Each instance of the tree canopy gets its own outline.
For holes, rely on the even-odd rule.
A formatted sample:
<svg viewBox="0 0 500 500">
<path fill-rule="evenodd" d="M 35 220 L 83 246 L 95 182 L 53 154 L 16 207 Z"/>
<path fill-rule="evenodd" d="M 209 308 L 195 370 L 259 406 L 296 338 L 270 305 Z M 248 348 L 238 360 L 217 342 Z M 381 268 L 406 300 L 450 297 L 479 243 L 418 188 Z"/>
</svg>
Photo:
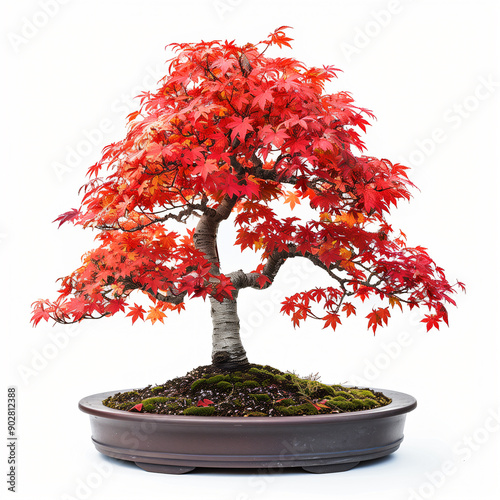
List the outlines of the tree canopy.
<svg viewBox="0 0 500 500">
<path fill-rule="evenodd" d="M 295 293 L 283 301 L 282 310 L 296 326 L 310 316 L 335 329 L 343 317 L 356 313 L 355 301 L 376 297 L 386 302 L 386 307 L 376 306 L 367 317 L 371 330 L 388 323 L 391 307 L 425 307 L 424 321 L 429 329 L 447 321 L 446 303 L 454 304 L 451 294 L 463 284 L 451 285 L 423 247 L 407 247 L 404 233 L 393 231 L 386 216 L 402 200 L 409 200 L 412 185 L 403 165 L 365 155 L 361 136 L 373 114 L 356 106 L 349 92 L 326 93 L 325 86 L 335 78 L 338 70 L 332 66 L 310 67 L 292 58 L 267 56 L 270 46 L 291 47 L 285 27 L 279 28 L 258 44 L 237 45 L 233 40 L 173 44 L 175 54 L 157 91 L 141 94 L 140 109 L 130 115 L 126 138 L 104 148 L 102 158 L 88 170 L 89 181 L 84 185 L 81 207 L 62 214 L 56 221 L 97 229 L 98 247 L 83 256 L 81 266 L 62 280 L 59 295 L 54 301 L 40 300 L 34 303 L 33 323 L 50 319 L 65 323 L 113 315 L 124 310 L 134 323 L 137 319 L 163 322 L 167 310 L 182 311 L 186 298 L 209 297 L 221 302 L 235 298 L 235 291 L 246 287 L 265 288 L 271 285 L 281 266 L 289 258 L 303 257 L 323 269 L 329 285 Z M 220 221 L 233 221 L 237 234 L 234 244 L 243 250 L 250 248 L 262 256 L 258 268 L 221 274 L 216 245 L 216 230 Z M 138 291 L 145 293 L 153 301 L 148 309 L 130 301 L 131 293 Z M 294 207 L 308 204 L 317 216 L 302 221 Z M 287 210 L 275 209 L 280 202 Z"/>
</svg>

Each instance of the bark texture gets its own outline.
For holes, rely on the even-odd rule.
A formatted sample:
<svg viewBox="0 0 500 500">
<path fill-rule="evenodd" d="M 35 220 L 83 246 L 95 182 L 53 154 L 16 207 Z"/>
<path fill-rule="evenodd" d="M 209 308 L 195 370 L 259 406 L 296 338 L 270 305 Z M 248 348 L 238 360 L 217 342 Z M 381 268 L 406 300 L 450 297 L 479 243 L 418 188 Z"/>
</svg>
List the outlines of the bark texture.
<svg viewBox="0 0 500 500">
<path fill-rule="evenodd" d="M 212 364 L 228 369 L 232 369 L 243 366 L 248 364 L 248 360 L 240 338 L 240 325 L 237 310 L 237 291 L 235 291 L 233 300 L 226 299 L 222 302 L 217 301 L 216 299 L 210 298 L 213 327 L 212 354 Z"/>
<path fill-rule="evenodd" d="M 240 338 L 239 318 L 237 312 L 237 289 L 233 294 L 233 300 L 225 299 L 221 302 L 210 297 L 213 327 L 212 348 L 212 364 L 224 369 L 235 369 L 242 366 L 248 365 L 248 360 Z M 220 274 L 220 265 L 217 247 L 217 233 L 220 222 L 228 218 L 236 201 L 227 196 L 216 210 L 208 210 L 200 219 L 193 236 L 196 248 L 202 251 L 212 264 L 211 273 L 215 275 Z"/>
</svg>

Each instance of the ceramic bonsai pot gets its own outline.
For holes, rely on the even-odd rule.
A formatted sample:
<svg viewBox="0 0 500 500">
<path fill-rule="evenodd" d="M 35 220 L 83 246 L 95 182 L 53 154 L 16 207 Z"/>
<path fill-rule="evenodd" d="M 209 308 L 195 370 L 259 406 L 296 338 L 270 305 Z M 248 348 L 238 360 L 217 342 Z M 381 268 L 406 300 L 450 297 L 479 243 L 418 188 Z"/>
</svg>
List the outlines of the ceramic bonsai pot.
<svg viewBox="0 0 500 500">
<path fill-rule="evenodd" d="M 309 472 L 321 473 L 345 471 L 355 467 L 359 462 L 380 458 L 396 451 L 402 442 L 406 414 L 416 407 L 416 400 L 410 395 L 394 391 L 375 389 L 393 399 L 389 405 L 365 411 L 323 415 L 279 417 L 213 417 L 162 415 L 121 411 L 104 406 L 101 401 L 119 391 L 102 393 L 83 398 L 79 404 L 79 409 L 90 415 L 92 439 L 98 451 L 108 456 L 133 462 L 146 471 L 178 474 L 191 471 L 197 467 L 226 468 L 272 468 L 299 467 Z"/>
</svg>

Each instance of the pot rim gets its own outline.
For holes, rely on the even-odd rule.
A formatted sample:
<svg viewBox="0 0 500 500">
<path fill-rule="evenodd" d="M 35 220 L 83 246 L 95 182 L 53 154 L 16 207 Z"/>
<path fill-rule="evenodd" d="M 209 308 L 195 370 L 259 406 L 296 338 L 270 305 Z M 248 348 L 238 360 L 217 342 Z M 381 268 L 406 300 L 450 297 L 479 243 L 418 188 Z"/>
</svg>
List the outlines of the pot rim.
<svg viewBox="0 0 500 500">
<path fill-rule="evenodd" d="M 95 394 L 82 398 L 77 405 L 81 411 L 90 415 L 98 417 L 131 422 L 135 421 L 189 425 L 220 425 L 235 424 L 239 426 L 257 425 L 295 425 L 310 420 L 316 423 L 342 423 L 358 420 L 369 420 L 377 418 L 385 418 L 408 413 L 416 408 L 417 402 L 413 396 L 398 391 L 370 388 L 373 392 L 381 392 L 393 401 L 388 405 L 372 409 L 341 413 L 297 416 L 249 417 L 174 415 L 144 413 L 127 411 L 110 408 L 102 404 L 102 400 L 119 392 L 128 392 L 135 389 L 128 389 L 117 391 L 109 391 Z"/>
</svg>

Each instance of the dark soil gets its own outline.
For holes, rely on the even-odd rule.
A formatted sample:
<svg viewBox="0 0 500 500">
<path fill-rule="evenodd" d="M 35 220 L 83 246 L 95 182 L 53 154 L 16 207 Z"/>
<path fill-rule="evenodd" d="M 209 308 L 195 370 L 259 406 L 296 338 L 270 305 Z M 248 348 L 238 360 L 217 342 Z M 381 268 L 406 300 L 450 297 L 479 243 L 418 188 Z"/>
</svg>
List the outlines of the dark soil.
<svg viewBox="0 0 500 500">
<path fill-rule="evenodd" d="M 271 367 L 252 364 L 244 369 L 232 372 L 224 372 L 211 365 L 198 367 L 182 377 L 176 378 L 157 386 L 149 386 L 143 389 L 119 393 L 102 401 L 104 405 L 121 410 L 148 413 L 178 415 L 227 416 L 249 417 L 256 416 L 287 416 L 337 413 L 366 410 L 387 405 L 392 401 L 380 392 L 373 392 L 369 389 L 347 388 L 340 385 L 327 385 L 320 382 L 316 376 L 301 378 L 292 373 L 285 373 Z"/>
</svg>

